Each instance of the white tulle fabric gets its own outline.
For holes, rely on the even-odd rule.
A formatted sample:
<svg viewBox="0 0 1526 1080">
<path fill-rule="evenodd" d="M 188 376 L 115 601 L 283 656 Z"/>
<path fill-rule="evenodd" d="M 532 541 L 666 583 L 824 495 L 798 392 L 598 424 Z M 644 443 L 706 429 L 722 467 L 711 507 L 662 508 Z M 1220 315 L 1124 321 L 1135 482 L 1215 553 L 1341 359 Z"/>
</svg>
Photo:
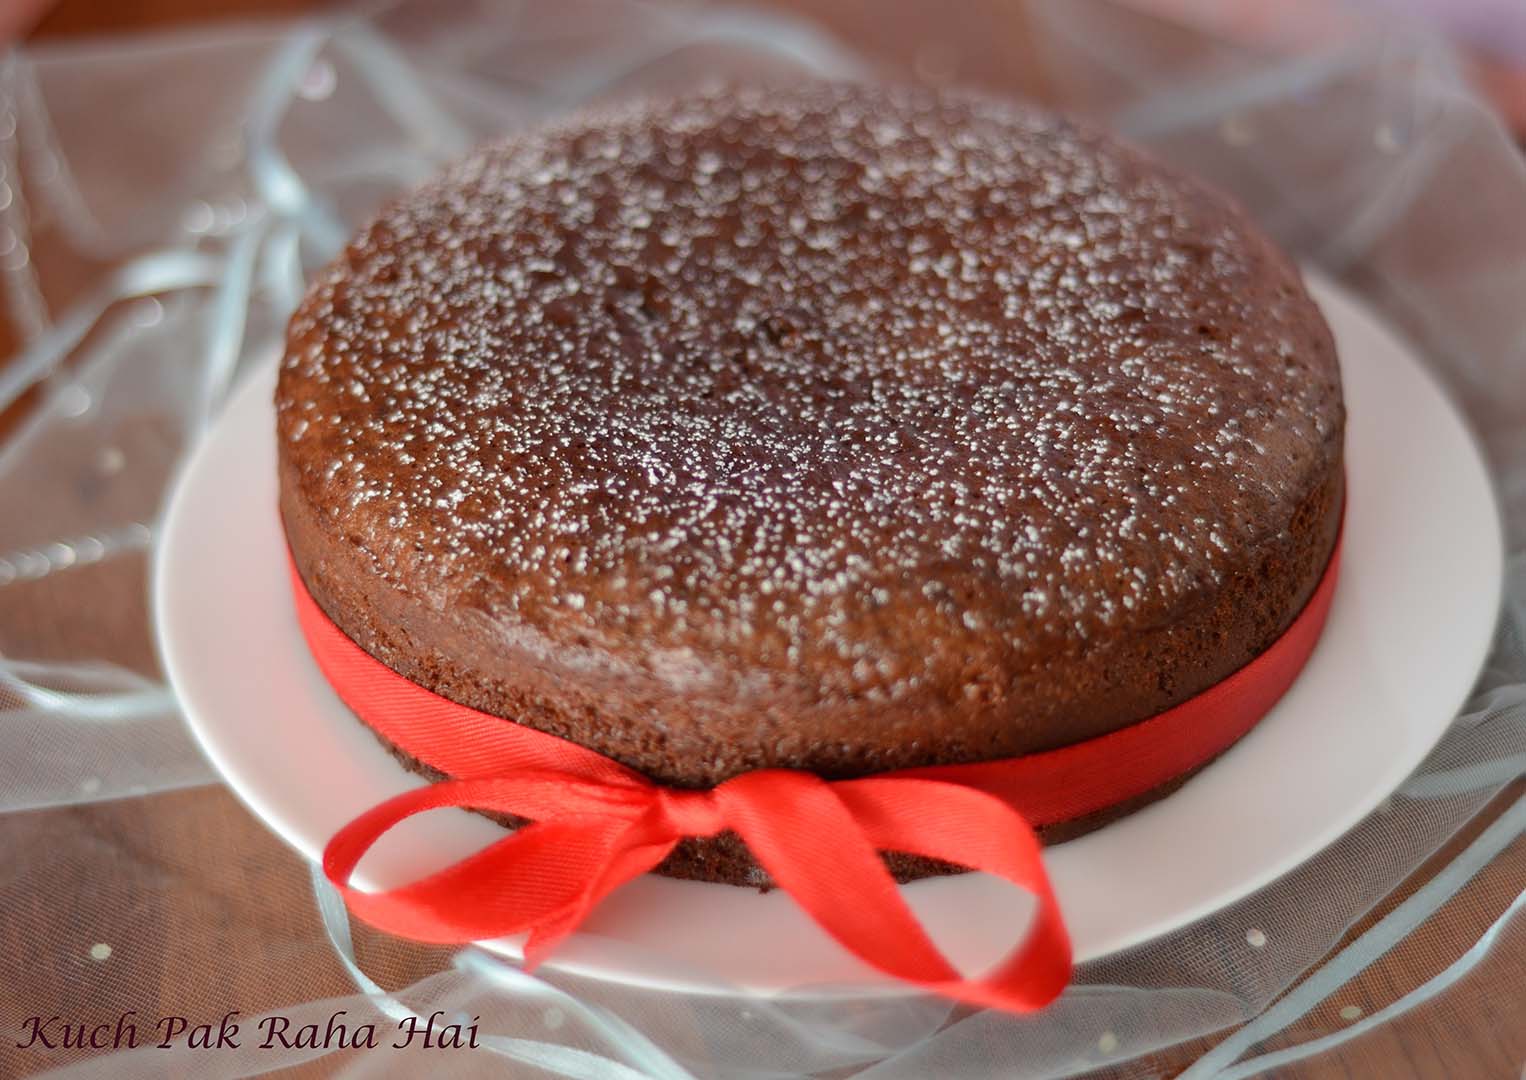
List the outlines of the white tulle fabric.
<svg viewBox="0 0 1526 1080">
<path fill-rule="evenodd" d="M 41 403 L 0 444 L 0 883 L 0 909 L 10 921 L 93 888 L 97 900 L 67 942 L 40 928 L 31 955 L 0 955 L 0 986 L 50 985 L 27 975 L 44 965 L 68 972 L 82 948 L 146 934 L 152 905 L 193 897 L 201 921 L 259 933 L 258 910 L 296 911 L 273 1008 L 297 1027 L 345 1009 L 354 1024 L 446 1011 L 480 1017 L 481 1050 L 452 1060 L 450 1073 L 612 1077 L 852 1075 L 860 1078 L 1073 1076 L 1107 1065 L 1145 1076 L 1151 1051 L 1246 1024 L 1199 1059 L 1190 1076 L 1242 1076 L 1338 1045 L 1418 1008 L 1466 1009 L 1524 901 L 1488 913 L 1476 942 L 1431 942 L 1426 921 L 1502 858 L 1521 859 L 1526 802 L 1510 808 L 1415 893 L 1331 957 L 1342 934 L 1526 768 L 1526 177 L 1518 150 L 1468 91 L 1446 50 L 1388 26 L 1293 57 L 1144 32 L 1129 14 L 1099 2 L 1034 4 L 1032 26 L 1054 95 L 1237 194 L 1289 249 L 1355 288 L 1418 343 L 1475 427 L 1497 474 L 1513 554 L 1499 640 L 1473 699 L 1420 771 L 1364 824 L 1288 878 L 1189 929 L 1080 969 L 1075 986 L 1047 1013 L 1022 1019 L 919 1000 L 842 1005 L 645 993 L 557 975 L 530 977 L 471 949 L 441 960 L 426 977 L 386 992 L 359 958 L 343 909 L 321 878 L 285 851 L 259 870 L 281 890 L 256 897 L 205 880 L 220 870 L 170 837 L 106 838 L 44 808 L 122 798 L 173 800 L 172 790 L 218 782 L 187 734 L 154 663 L 142 580 L 162 497 L 179 456 L 213 416 L 245 358 L 268 352 L 309 273 L 379 199 L 480 139 L 595 96 L 747 70 L 852 74 L 866 63 L 808 26 L 740 11 L 679 11 L 608 0 L 498 6 L 406 0 L 353 20 L 232 28 L 130 43 L 59 46 L 7 58 L 0 73 L 0 266 L 9 318 L 28 335 L 22 353 L 0 368 L 0 408 L 31 390 Z M 249 1076 L 334 1054 L 320 1049 L 259 1049 L 67 1051 L 52 1060 L 71 1076 Z M 1342 987 L 1394 948 L 1414 949 L 1434 974 L 1351 1022 L 1330 1020 Z M 157 990 L 83 967 L 97 1012 L 139 1009 Z M 409 1074 L 423 1062 L 386 1048 L 336 1055 L 330 1066 L 349 1076 Z M 210 977 L 178 1011 L 202 1017 L 252 1006 Z M 47 626 L 5 616 L 9 597 L 93 614 Z M 223 933 L 173 941 L 175 963 L 213 967 Z M 354 994 L 334 998 L 335 956 Z"/>
</svg>

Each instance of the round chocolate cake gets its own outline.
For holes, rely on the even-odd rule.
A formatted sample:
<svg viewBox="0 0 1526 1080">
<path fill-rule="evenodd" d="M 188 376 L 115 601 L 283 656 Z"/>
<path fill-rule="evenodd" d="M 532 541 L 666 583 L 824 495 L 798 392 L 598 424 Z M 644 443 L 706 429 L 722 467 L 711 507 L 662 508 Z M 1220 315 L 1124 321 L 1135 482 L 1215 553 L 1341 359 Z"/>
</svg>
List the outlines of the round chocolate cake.
<svg viewBox="0 0 1526 1080">
<path fill-rule="evenodd" d="M 1296 616 L 1322 573 L 1339 528 L 1343 411 L 1333 340 L 1291 263 L 1225 198 L 1102 135 L 1039 109 L 914 89 L 815 85 L 788 89 L 731 89 L 590 112 L 487 147 L 384 209 L 316 280 L 292 322 L 277 394 L 281 509 L 297 569 L 323 611 L 362 648 L 414 682 L 456 701 L 585 745 L 670 785 L 699 788 L 759 767 L 803 768 L 834 779 L 902 767 L 1003 758 L 1070 744 L 1132 724 L 1202 691 L 1262 651 Z M 758 884 L 761 873 L 730 835 L 682 844 L 662 869 L 675 874 Z"/>
</svg>

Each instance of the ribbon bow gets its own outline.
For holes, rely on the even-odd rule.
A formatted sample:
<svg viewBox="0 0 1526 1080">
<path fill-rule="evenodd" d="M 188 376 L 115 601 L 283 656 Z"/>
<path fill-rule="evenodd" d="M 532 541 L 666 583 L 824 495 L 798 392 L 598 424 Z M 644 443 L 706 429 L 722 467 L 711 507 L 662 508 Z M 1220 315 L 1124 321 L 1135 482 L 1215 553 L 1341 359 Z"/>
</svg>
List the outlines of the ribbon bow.
<svg viewBox="0 0 1526 1080">
<path fill-rule="evenodd" d="M 1024 1011 L 1039 1008 L 1059 994 L 1070 977 L 1070 945 L 1042 865 L 1039 843 L 1021 815 L 998 799 L 971 788 L 933 780 L 872 778 L 831 783 L 798 771 L 762 770 L 743 774 L 706 792 L 662 788 L 627 770 L 621 778 L 518 767 L 493 776 L 447 781 L 401 794 L 362 815 L 334 837 L 325 852 L 324 868 L 358 918 L 415 939 L 458 942 L 527 932 L 526 964 L 533 967 L 611 891 L 660 863 L 680 839 L 735 830 L 774 880 L 847 949 L 887 974 L 972 1004 Z M 1022 946 L 987 978 L 966 981 L 939 952 L 907 906 L 877 851 L 894 849 L 963 863 L 1006 878 L 1039 898 L 1038 912 Z M 345 885 L 362 855 L 381 834 L 411 814 L 446 806 L 486 809 L 532 819 L 531 823 L 438 874 L 388 892 L 369 894 Z"/>
<path fill-rule="evenodd" d="M 704 791 L 667 788 L 585 747 L 449 701 L 402 677 L 362 650 L 322 613 L 293 566 L 292 579 L 300 624 L 323 674 L 357 716 L 390 743 L 453 778 L 398 795 L 362 814 L 333 837 L 324 852 L 324 869 L 357 918 L 416 941 L 457 943 L 527 933 L 526 966 L 535 967 L 612 890 L 659 865 L 680 839 L 736 831 L 759 864 L 822 927 L 859 959 L 895 978 L 969 1004 L 1025 1013 L 1058 997 L 1070 977 L 1070 945 L 1032 827 L 1081 817 L 1145 793 L 1210 761 L 1253 727 L 1291 684 L 1314 647 L 1331 603 L 1339 558 L 1338 546 L 1316 591 L 1292 625 L 1269 649 L 1223 681 L 1164 713 L 1107 735 L 1049 752 L 985 763 L 910 769 L 830 782 L 805 772 L 768 769 L 745 773 Z M 1023 941 L 984 978 L 965 979 L 941 953 L 912 914 L 879 854 L 899 850 L 994 874 L 1033 894 L 1038 906 Z M 517 816 L 530 822 L 472 856 L 411 884 L 376 894 L 347 884 L 360 859 L 382 834 L 411 815 L 442 807 L 473 808 Z"/>
</svg>

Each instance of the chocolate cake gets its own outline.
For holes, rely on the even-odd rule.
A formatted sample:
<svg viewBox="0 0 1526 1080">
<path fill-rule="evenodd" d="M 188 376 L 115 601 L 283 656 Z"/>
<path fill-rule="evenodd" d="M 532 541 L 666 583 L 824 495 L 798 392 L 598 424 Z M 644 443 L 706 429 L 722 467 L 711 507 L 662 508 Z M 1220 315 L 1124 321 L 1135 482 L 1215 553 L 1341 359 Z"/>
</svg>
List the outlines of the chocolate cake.
<svg viewBox="0 0 1526 1080">
<path fill-rule="evenodd" d="M 277 393 L 281 510 L 297 569 L 323 611 L 362 648 L 414 682 L 451 699 L 590 747 L 670 786 L 707 787 L 745 770 L 784 766 L 838 779 L 902 767 L 998 759 L 1071 744 L 1155 715 L 1226 677 L 1277 638 L 1311 594 L 1334 544 L 1341 506 L 1343 407 L 1332 337 L 1289 260 L 1226 198 L 1095 131 L 1037 108 L 917 89 L 814 84 L 785 90 L 735 88 L 589 111 L 488 146 L 384 209 L 317 278 L 291 322 Z M 735 837 L 684 842 L 662 869 L 682 875 L 758 884 L 761 875 Z M 903 877 L 928 868 L 902 858 Z"/>
</svg>

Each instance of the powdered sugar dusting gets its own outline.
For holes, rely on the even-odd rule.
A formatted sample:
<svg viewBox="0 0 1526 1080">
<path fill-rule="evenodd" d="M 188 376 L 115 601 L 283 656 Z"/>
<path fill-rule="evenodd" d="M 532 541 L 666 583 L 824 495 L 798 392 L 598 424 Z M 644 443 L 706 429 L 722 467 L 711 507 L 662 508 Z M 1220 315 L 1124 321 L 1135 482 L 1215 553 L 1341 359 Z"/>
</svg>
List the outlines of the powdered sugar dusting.
<svg viewBox="0 0 1526 1080">
<path fill-rule="evenodd" d="M 303 479 L 317 502 L 342 508 L 343 527 L 385 573 L 449 604 L 591 651 L 617 646 L 664 679 L 683 682 L 754 660 L 856 693 L 894 697 L 956 667 L 1153 618 L 1221 575 L 1243 545 L 1303 492 L 1319 450 L 1340 426 L 1334 354 L 1294 273 L 1232 210 L 1115 145 L 1036 110 L 920 91 L 814 86 L 787 91 L 725 90 L 591 114 L 486 149 L 386 210 L 318 281 L 294 321 L 279 397 L 281 436 L 328 464 Z"/>
</svg>

